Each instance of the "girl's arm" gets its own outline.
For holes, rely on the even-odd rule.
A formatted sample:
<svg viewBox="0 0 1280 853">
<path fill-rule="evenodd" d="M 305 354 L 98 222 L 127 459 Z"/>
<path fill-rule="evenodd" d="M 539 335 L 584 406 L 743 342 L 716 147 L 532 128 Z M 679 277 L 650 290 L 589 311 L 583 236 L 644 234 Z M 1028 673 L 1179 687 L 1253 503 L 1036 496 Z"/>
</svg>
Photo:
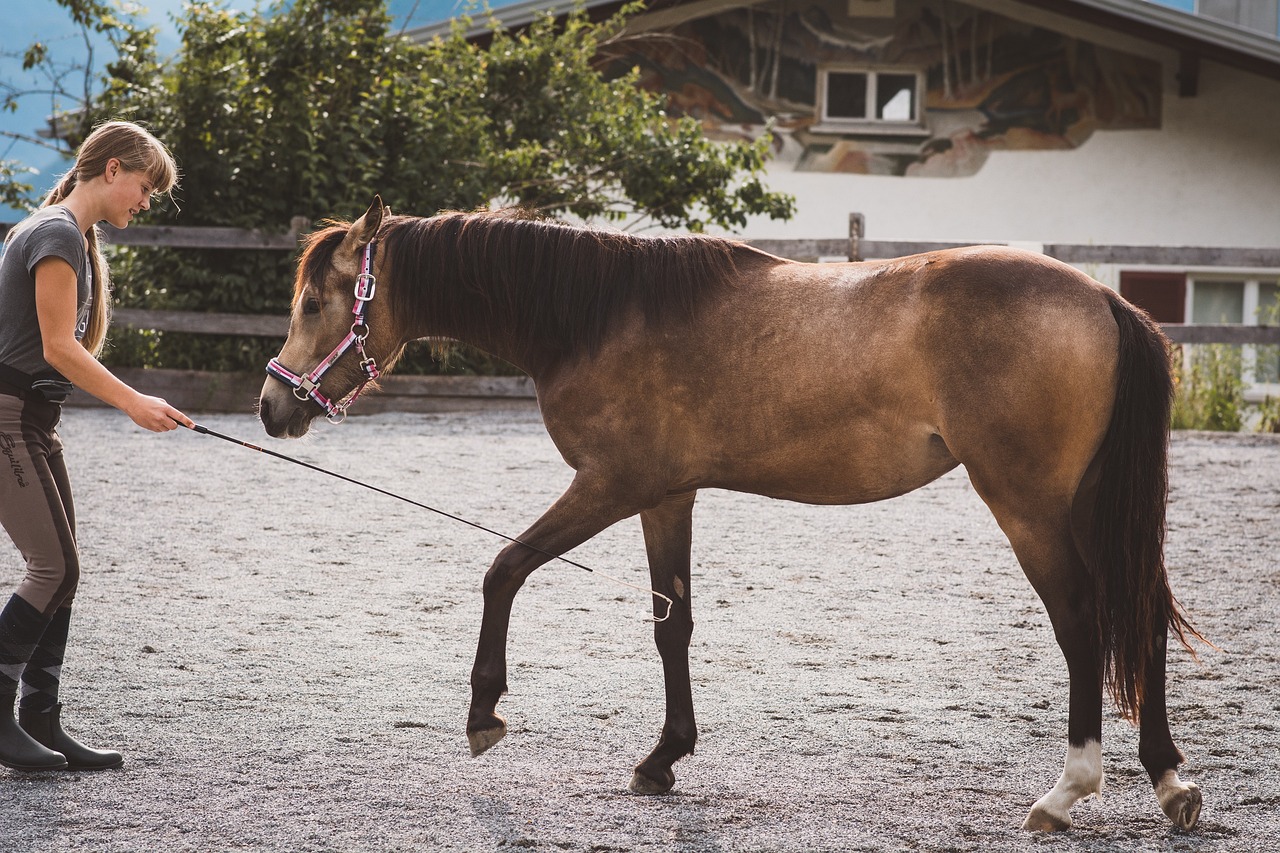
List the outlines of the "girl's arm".
<svg viewBox="0 0 1280 853">
<path fill-rule="evenodd" d="M 126 413 L 137 425 L 149 430 L 159 432 L 171 430 L 180 425 L 192 427 L 193 423 L 187 416 L 160 398 L 141 394 L 115 376 L 83 347 L 74 334 L 77 322 L 77 280 L 75 272 L 65 260 L 57 257 L 45 257 L 35 267 L 35 285 L 36 308 L 43 343 L 44 357 L 49 364 L 79 388 Z"/>
</svg>

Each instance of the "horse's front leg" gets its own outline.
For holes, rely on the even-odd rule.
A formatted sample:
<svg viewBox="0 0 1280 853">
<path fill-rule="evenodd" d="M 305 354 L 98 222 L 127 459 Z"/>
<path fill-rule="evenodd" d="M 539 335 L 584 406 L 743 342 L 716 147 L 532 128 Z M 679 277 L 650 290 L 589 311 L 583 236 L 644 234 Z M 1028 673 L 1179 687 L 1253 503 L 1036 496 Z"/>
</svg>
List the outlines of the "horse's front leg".
<svg viewBox="0 0 1280 853">
<path fill-rule="evenodd" d="M 666 716 L 659 743 L 649 755 L 636 766 L 629 788 L 637 794 L 661 794 L 673 788 L 675 778 L 671 768 L 675 761 L 693 752 L 697 737 L 691 690 L 688 652 L 692 631 L 690 584 L 692 513 L 696 492 L 667 498 L 660 506 L 641 513 L 653 589 L 669 597 L 672 602 L 669 618 L 654 624 L 655 641 L 663 664 L 666 699 Z M 661 617 L 666 611 L 667 603 L 655 597 L 655 615 Z"/>
<path fill-rule="evenodd" d="M 579 474 L 566 492 L 544 515 L 518 538 L 522 544 L 512 543 L 500 552 L 485 577 L 483 586 L 484 606 L 476 658 L 471 676 L 472 696 L 467 725 L 467 735 L 472 756 L 480 755 L 506 735 L 506 721 L 495 712 L 498 701 L 507 689 L 506 648 L 510 615 L 515 595 L 531 573 L 557 555 L 567 552 L 621 519 L 634 515 L 638 507 L 614 494 L 602 483 L 593 481 Z"/>
</svg>

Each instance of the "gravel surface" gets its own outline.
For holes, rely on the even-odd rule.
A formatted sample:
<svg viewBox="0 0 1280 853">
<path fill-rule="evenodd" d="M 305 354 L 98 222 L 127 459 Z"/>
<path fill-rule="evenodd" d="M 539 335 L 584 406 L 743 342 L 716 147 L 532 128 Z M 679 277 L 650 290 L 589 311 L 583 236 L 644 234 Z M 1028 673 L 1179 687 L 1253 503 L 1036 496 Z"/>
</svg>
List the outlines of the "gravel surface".
<svg viewBox="0 0 1280 853">
<path fill-rule="evenodd" d="M 0 849 L 18 851 L 778 850 L 1083 851 L 1266 851 L 1280 834 L 1280 671 L 1276 644 L 1280 589 L 1280 439 L 1253 435 L 1177 434 L 1174 439 L 1168 558 L 1174 590 L 1217 649 L 1172 655 L 1170 701 L 1175 738 L 1189 757 L 1181 775 L 1200 784 L 1206 801 L 1198 830 L 1184 835 L 1162 816 L 1136 756 L 1137 732 L 1108 709 L 1104 726 L 1107 784 L 1103 798 L 1078 805 L 1070 834 L 1027 834 L 1018 829 L 1029 806 L 1054 783 L 1065 755 L 1066 671 L 1045 616 L 1001 533 L 960 470 L 901 499 L 857 507 L 813 507 L 724 492 L 704 492 L 695 511 L 693 681 L 701 733 L 698 754 L 677 763 L 674 792 L 649 799 L 626 792 L 632 766 L 654 745 L 663 714 L 661 669 L 645 614 L 649 597 L 559 563 L 538 570 L 517 600 L 511 631 L 507 739 L 479 758 L 469 758 L 464 731 L 484 572 L 502 543 L 495 537 L 324 475 L 189 431 L 152 436 L 111 410 L 69 409 L 62 428 L 76 485 L 84 574 L 64 677 L 64 723 L 91 744 L 123 750 L 125 767 L 101 773 L 20 774 L 0 768 Z M 251 415 L 207 416 L 205 425 L 517 535 L 571 480 L 534 411 L 505 412 L 357 417 L 292 444 L 266 439 Z M 575 550 L 574 559 L 633 582 L 648 584 L 638 520 L 631 519 Z M 7 545 L 5 569 L 16 586 L 21 560 Z"/>
</svg>

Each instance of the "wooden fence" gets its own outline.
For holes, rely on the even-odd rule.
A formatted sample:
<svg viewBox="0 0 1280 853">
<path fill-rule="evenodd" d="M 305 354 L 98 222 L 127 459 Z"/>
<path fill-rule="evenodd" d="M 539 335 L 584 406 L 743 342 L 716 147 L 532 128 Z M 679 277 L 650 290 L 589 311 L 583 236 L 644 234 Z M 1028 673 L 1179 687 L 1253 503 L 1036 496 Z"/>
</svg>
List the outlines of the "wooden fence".
<svg viewBox="0 0 1280 853">
<path fill-rule="evenodd" d="M 526 377 L 389 376 L 381 381 L 382 390 L 361 400 L 361 411 L 448 411 L 535 405 L 533 383 Z M 1152 266 L 1280 269 L 1280 249 L 1257 248 L 1116 246 L 1072 244 L 1044 244 L 1033 247 L 1052 257 L 1073 264 L 1098 263 Z M 255 404 L 265 374 L 148 369 L 118 369 L 116 374 L 139 390 L 165 397 L 179 407 L 195 411 L 250 411 Z M 304 217 L 294 217 L 288 230 L 277 232 L 229 228 L 154 226 L 135 226 L 126 230 L 103 227 L 105 240 L 118 245 L 213 249 L 293 251 L 310 224 Z M 285 338 L 289 318 L 280 316 L 175 311 L 156 311 L 122 308 L 114 311 L 114 326 L 199 334 Z M 888 258 L 969 245 L 958 243 L 863 240 L 862 216 L 851 213 L 848 239 L 789 239 L 749 241 L 751 245 L 777 255 L 798 260 Z M 1177 344 L 1280 345 L 1280 326 L 1162 324 L 1165 332 Z M 102 405 L 78 390 L 69 401 L 72 405 Z M 13 223 L 0 223 L 0 239 L 11 229 Z"/>
</svg>

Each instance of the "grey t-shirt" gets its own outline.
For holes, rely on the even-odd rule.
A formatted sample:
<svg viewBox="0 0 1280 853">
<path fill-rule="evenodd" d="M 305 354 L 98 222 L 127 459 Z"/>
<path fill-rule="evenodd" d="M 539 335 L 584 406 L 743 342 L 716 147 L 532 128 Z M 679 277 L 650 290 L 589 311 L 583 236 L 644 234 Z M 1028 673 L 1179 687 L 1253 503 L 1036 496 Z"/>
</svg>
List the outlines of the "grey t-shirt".
<svg viewBox="0 0 1280 853">
<path fill-rule="evenodd" d="M 36 309 L 34 271 L 40 260 L 56 256 L 66 261 L 77 274 L 77 325 L 75 336 L 78 341 L 84 336 L 90 318 L 92 269 L 87 253 L 84 236 L 70 211 L 58 204 L 41 209 L 17 226 L 6 245 L 0 263 L 0 363 L 31 375 L 59 375 L 43 358 L 43 346 Z"/>
</svg>

